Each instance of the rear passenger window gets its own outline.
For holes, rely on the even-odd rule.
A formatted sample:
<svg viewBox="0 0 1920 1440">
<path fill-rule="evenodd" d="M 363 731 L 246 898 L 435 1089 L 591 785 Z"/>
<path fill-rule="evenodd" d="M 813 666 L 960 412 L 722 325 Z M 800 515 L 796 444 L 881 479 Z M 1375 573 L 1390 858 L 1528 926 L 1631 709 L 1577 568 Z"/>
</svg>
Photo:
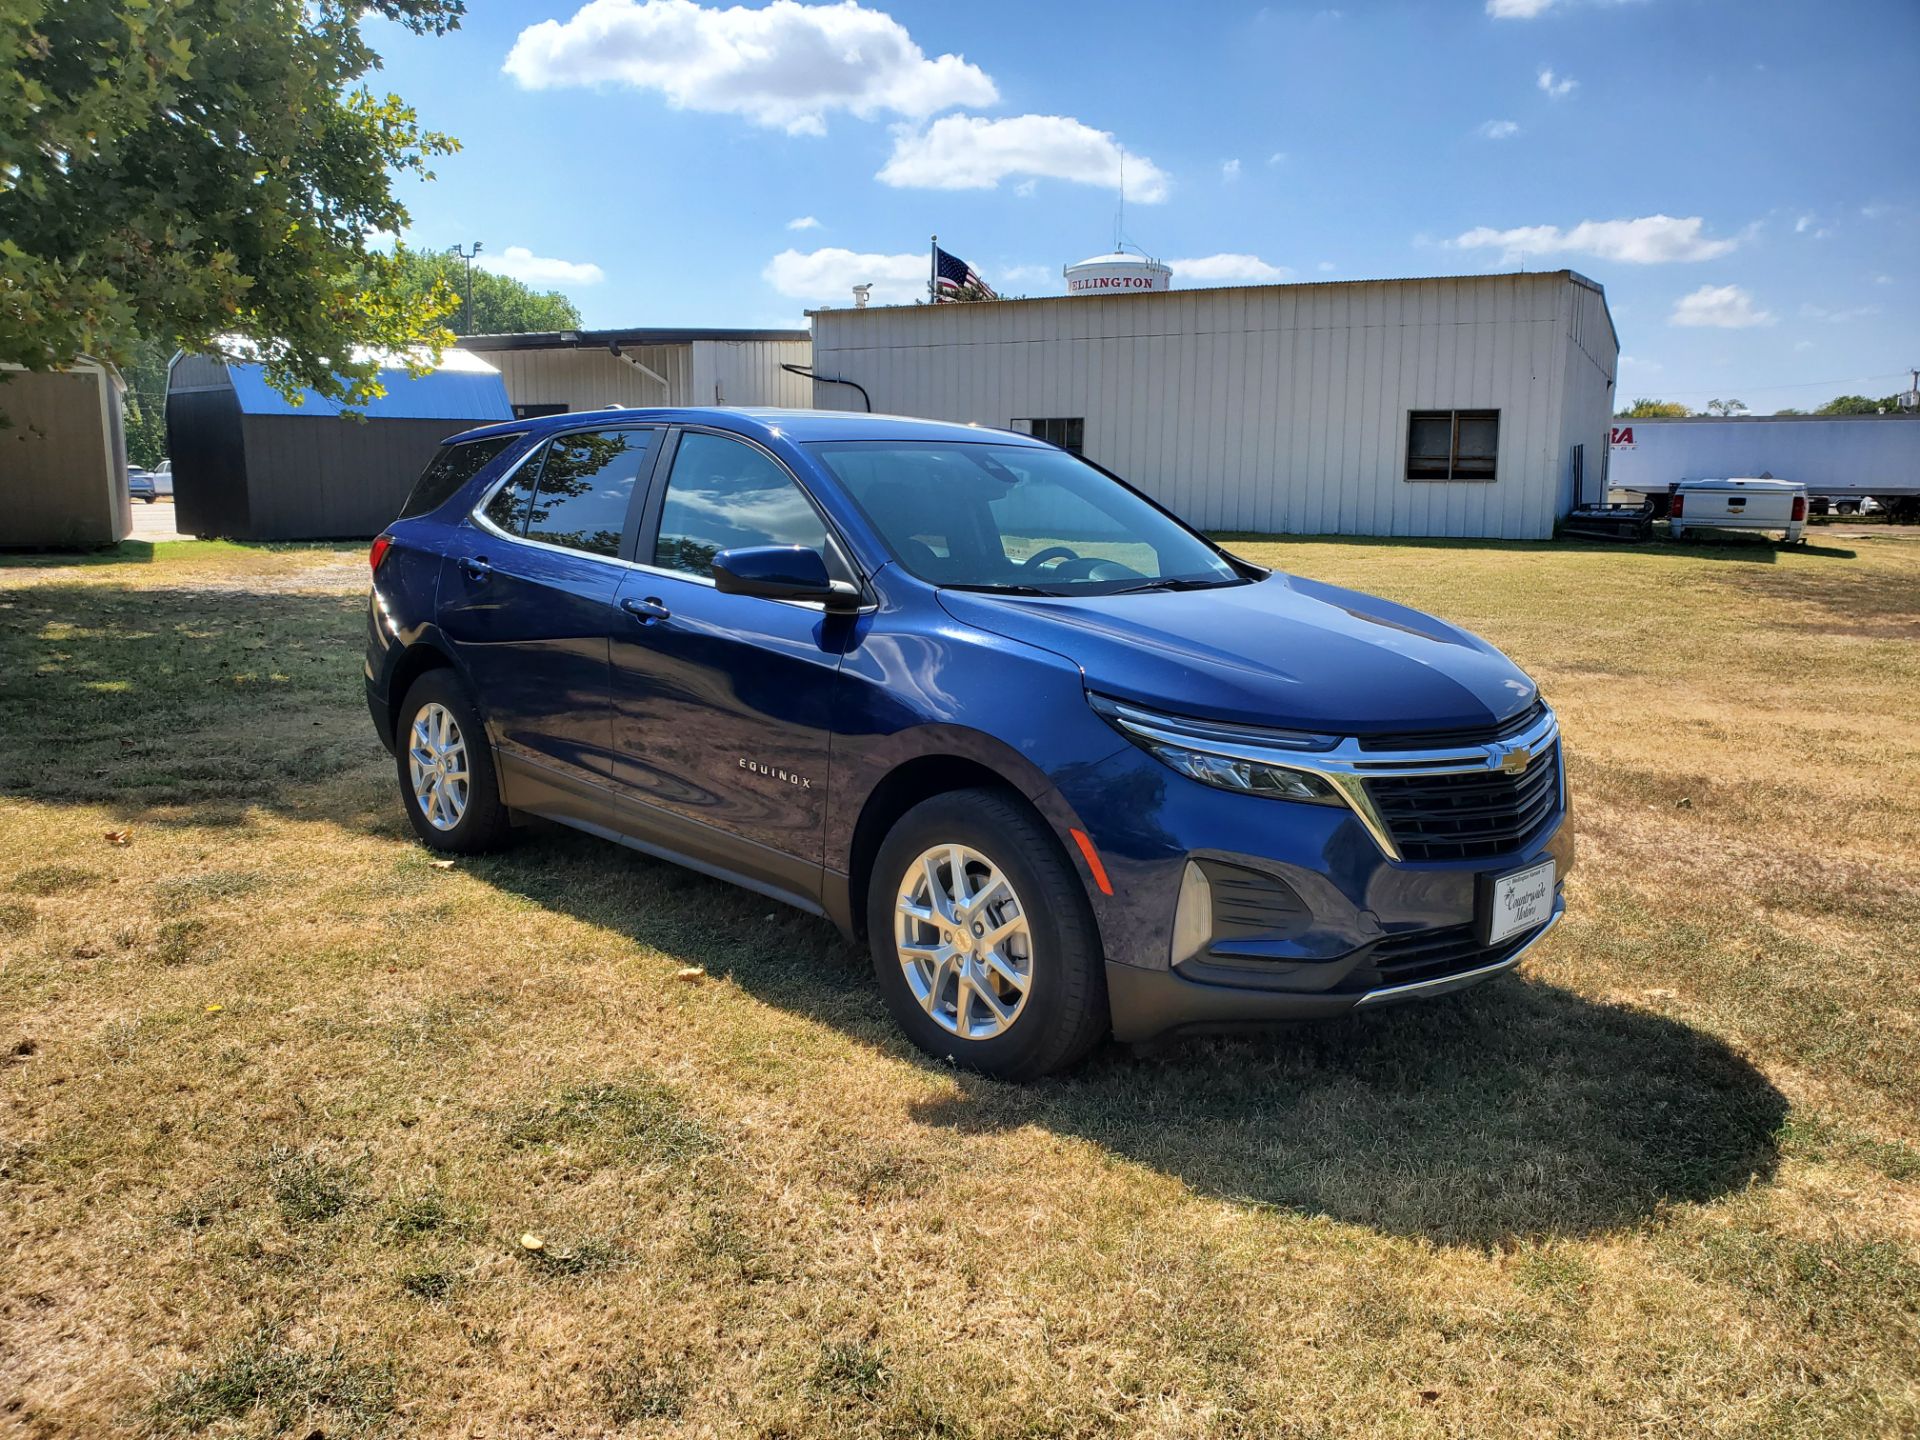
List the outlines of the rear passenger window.
<svg viewBox="0 0 1920 1440">
<path fill-rule="evenodd" d="M 713 557 L 722 550 L 757 545 L 798 545 L 827 552 L 827 530 L 806 495 L 778 464 L 756 449 L 742 442 L 711 434 L 685 432 L 680 439 L 662 509 L 655 553 L 655 564 L 704 577 L 710 576 Z"/>
<path fill-rule="evenodd" d="M 652 430 L 616 429 L 565 434 L 552 441 L 540 465 L 538 479 L 526 514 L 526 538 L 591 554 L 618 556 L 630 502 L 653 442 Z"/>
<path fill-rule="evenodd" d="M 432 512 L 448 501 L 490 462 L 520 437 L 510 436 L 443 445 L 429 463 L 411 490 L 397 518 L 406 519 Z"/>
</svg>

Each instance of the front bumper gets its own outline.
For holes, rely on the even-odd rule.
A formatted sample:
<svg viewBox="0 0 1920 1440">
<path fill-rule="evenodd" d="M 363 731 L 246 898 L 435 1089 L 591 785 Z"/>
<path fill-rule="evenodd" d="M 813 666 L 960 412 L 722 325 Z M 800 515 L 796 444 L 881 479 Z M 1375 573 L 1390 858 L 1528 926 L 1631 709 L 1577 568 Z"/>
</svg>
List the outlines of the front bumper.
<svg viewBox="0 0 1920 1440">
<path fill-rule="evenodd" d="M 1491 962 L 1421 980 L 1354 991 L 1312 993 L 1196 980 L 1175 969 L 1154 970 L 1107 961 L 1106 976 L 1113 1038 L 1131 1044 L 1182 1031 L 1255 1028 L 1283 1022 L 1330 1018 L 1356 1010 L 1436 997 L 1470 988 L 1514 969 L 1525 955 L 1549 933 L 1565 912 L 1563 890 L 1547 923 L 1498 954 Z"/>
</svg>

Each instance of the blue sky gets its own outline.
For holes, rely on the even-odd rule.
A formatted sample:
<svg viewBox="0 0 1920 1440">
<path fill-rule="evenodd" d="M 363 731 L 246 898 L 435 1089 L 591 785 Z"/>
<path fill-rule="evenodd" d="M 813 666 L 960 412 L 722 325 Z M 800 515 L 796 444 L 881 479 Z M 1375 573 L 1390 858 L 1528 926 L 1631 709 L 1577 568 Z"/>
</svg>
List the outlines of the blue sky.
<svg viewBox="0 0 1920 1440">
<path fill-rule="evenodd" d="M 1757 411 L 1816 403 L 1840 391 L 1893 392 L 1920 353 L 1920 5 L 1911 0 L 1442 0 L 1324 5 L 912 3 L 896 0 L 725 8 L 689 0 L 478 1 L 461 32 L 429 40 L 375 24 L 387 84 L 465 146 L 427 185 L 401 181 L 416 248 L 482 240 L 492 264 L 574 297 L 589 325 L 798 325 L 809 305 L 847 303 L 853 282 L 876 281 L 876 298 L 907 298 L 922 283 L 931 232 L 1005 293 L 1060 294 L 1060 266 L 1111 247 L 1123 163 L 1129 239 L 1176 266 L 1175 285 L 1362 278 L 1572 267 L 1605 284 L 1625 352 L 1618 393 L 1687 400 L 1737 396 Z"/>
</svg>

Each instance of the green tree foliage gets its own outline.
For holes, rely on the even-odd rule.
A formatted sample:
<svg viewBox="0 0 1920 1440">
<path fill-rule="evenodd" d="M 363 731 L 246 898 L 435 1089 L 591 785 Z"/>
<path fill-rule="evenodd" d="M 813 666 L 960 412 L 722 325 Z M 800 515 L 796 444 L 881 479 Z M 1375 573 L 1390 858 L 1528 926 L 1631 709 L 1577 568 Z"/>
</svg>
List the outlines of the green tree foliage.
<svg viewBox="0 0 1920 1440">
<path fill-rule="evenodd" d="M 1830 416 L 1873 415 L 1884 411 L 1890 415 L 1903 414 L 1898 394 L 1875 400 L 1861 395 L 1842 395 L 1819 407 L 1814 413 Z"/>
<path fill-rule="evenodd" d="M 429 161 L 458 147 L 452 139 L 421 127 L 415 112 L 395 95 L 376 96 L 361 80 L 380 63 L 361 22 L 379 16 L 419 34 L 444 34 L 460 22 L 461 0 L 0 0 L 0 359 L 36 369 L 60 366 L 83 353 L 133 366 L 137 336 L 176 337 L 185 348 L 211 348 L 220 336 L 250 341 L 274 383 L 359 402 L 379 394 L 377 364 L 354 350 L 444 344 L 438 319 L 453 307 L 451 294 L 405 290 L 393 283 L 405 260 L 368 249 L 371 232 L 400 233 L 409 217 L 392 190 L 398 175 L 430 178 Z"/>
<path fill-rule="evenodd" d="M 1706 409 L 1709 414 L 1724 418 L 1747 412 L 1748 408 L 1745 403 L 1736 399 L 1712 399 L 1707 404 Z"/>
<path fill-rule="evenodd" d="M 472 273 L 473 316 L 466 316 L 466 267 L 458 258 L 445 254 L 404 252 L 396 256 L 396 263 L 389 276 L 398 296 L 428 298 L 443 290 L 456 296 L 456 308 L 448 320 L 463 334 L 495 334 L 555 331 L 580 328 L 581 314 L 566 295 L 557 291 L 537 292 L 516 279 L 475 268 Z"/>
<path fill-rule="evenodd" d="M 165 403 L 168 364 L 175 347 L 154 341 L 136 341 L 129 348 L 129 354 L 121 372 L 127 386 L 125 401 L 125 438 L 130 463 L 151 468 L 166 458 Z"/>
<path fill-rule="evenodd" d="M 1685 418 L 1692 414 L 1691 410 L 1683 404 L 1647 398 L 1634 400 L 1631 406 L 1616 412 L 1616 418 L 1631 419 L 1672 418 Z"/>
</svg>

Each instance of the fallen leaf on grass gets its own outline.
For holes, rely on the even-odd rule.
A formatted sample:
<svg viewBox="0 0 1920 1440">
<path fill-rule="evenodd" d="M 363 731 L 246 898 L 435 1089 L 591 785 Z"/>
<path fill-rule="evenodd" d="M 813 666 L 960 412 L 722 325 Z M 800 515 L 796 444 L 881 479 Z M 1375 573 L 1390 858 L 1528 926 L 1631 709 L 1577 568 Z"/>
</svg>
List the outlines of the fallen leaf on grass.
<svg viewBox="0 0 1920 1440">
<path fill-rule="evenodd" d="M 679 981 L 689 983 L 696 983 L 708 977 L 703 967 L 696 966 L 679 968 L 675 973 L 674 978 Z"/>
<path fill-rule="evenodd" d="M 104 832 L 103 839 L 111 845 L 118 847 L 124 847 L 129 845 L 131 841 L 131 832 L 127 830 L 116 830 Z"/>
<path fill-rule="evenodd" d="M 452 859 L 438 859 L 429 862 L 431 867 L 440 870 L 449 870 L 453 868 L 455 863 Z"/>
<path fill-rule="evenodd" d="M 519 1241 L 521 1248 L 530 1252 L 539 1252 L 545 1249 L 545 1238 L 530 1232 L 522 1234 Z"/>
<path fill-rule="evenodd" d="M 1422 1404 L 1434 1404 L 1440 1399 L 1440 1391 L 1431 1389 L 1419 1391 L 1419 1399 Z"/>
<path fill-rule="evenodd" d="M 222 1012 L 225 1007 L 221 1004 L 216 1002 L 205 1005 L 205 1013 L 209 1015 L 217 1014 Z"/>
</svg>

